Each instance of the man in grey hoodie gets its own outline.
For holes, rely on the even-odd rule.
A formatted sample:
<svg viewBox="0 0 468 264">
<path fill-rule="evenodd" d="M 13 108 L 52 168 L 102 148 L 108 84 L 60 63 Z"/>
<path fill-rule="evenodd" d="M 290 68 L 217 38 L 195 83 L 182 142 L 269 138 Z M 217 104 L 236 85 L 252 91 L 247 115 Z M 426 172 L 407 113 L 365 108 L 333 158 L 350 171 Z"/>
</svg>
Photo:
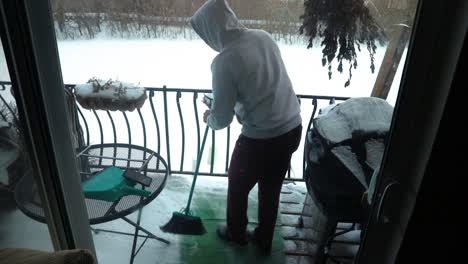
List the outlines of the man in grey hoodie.
<svg viewBox="0 0 468 264">
<path fill-rule="evenodd" d="M 227 127 L 232 122 L 234 114 L 242 125 L 242 132 L 233 151 L 228 174 L 227 225 L 218 227 L 217 233 L 220 238 L 243 245 L 247 244 L 247 204 L 249 191 L 258 183 L 258 194 L 259 202 L 258 217 L 259 223 L 250 238 L 266 253 L 270 252 L 277 215 L 281 187 L 290 162 L 292 153 L 298 148 L 302 130 L 299 104 L 282 59 L 279 48 L 268 32 L 248 29 L 241 25 L 236 16 L 225 0 L 209 0 L 194 14 L 190 21 L 192 26 L 199 36 L 213 49 L 219 53 L 211 63 L 213 98 L 211 109 L 205 112 L 204 121 L 213 129 L 217 130 Z"/>
</svg>

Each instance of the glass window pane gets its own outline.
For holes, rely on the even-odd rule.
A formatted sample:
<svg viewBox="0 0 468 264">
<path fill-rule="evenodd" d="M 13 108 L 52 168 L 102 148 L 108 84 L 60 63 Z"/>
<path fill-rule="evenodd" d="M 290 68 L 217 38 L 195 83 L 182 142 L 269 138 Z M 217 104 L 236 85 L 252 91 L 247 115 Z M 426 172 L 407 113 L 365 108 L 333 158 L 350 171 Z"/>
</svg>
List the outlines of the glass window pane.
<svg viewBox="0 0 468 264">
<path fill-rule="evenodd" d="M 41 200 L 33 178 L 31 168 L 28 162 L 28 154 L 25 150 L 15 99 L 12 93 L 9 73 L 2 44 L 0 41 L 0 235 L 0 248 L 23 248 L 50 251 L 54 251 L 47 224 L 36 221 L 27 215 L 31 211 L 27 208 L 33 208 L 35 204 L 41 204 Z"/>
</svg>

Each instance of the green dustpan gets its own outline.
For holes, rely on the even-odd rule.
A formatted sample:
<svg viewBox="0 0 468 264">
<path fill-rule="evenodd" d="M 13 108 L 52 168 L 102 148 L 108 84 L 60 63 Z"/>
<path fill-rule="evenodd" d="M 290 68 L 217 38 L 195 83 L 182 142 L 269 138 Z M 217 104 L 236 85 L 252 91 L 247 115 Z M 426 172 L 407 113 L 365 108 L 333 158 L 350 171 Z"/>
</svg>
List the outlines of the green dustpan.
<svg viewBox="0 0 468 264">
<path fill-rule="evenodd" d="M 116 167 L 112 166 L 103 170 L 95 175 L 90 179 L 84 182 L 82 186 L 83 191 L 86 198 L 101 200 L 112 202 L 116 201 L 122 197 L 128 195 L 137 195 L 147 197 L 152 193 L 148 191 L 132 187 L 137 183 L 127 180 L 123 175 L 124 171 Z"/>
</svg>

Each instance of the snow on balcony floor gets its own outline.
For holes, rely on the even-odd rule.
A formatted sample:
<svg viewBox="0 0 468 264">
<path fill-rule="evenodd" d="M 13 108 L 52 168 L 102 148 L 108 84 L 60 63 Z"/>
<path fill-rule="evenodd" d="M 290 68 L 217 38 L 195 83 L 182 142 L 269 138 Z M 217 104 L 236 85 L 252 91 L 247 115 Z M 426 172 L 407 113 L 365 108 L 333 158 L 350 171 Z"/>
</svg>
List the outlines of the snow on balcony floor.
<svg viewBox="0 0 468 264">
<path fill-rule="evenodd" d="M 209 177 L 199 177 L 196 185 L 192 203 L 193 213 L 201 217 L 208 233 L 202 236 L 176 235 L 163 232 L 158 228 L 168 222 L 172 215 L 172 211 L 178 211 L 185 206 L 192 178 L 188 176 L 170 176 L 164 189 L 158 197 L 145 207 L 143 211 L 141 225 L 158 236 L 170 241 L 170 245 L 151 239 L 147 241 L 135 259 L 135 263 L 285 263 L 284 247 L 280 228 L 281 217 L 278 217 L 278 226 L 275 233 L 271 257 L 264 257 L 259 255 L 254 246 L 240 247 L 222 241 L 216 235 L 216 227 L 220 224 L 225 222 L 225 212 L 227 188 L 227 178 Z M 104 232 L 98 232 L 94 237 L 99 263 L 128 263 L 133 240 L 133 236 Z M 120 232 L 133 233 L 135 228 L 120 220 L 92 226 L 91 228 L 111 230 Z M 249 228 L 254 228 L 257 218 L 257 190 L 255 186 L 249 196 Z M 130 218 L 136 221 L 137 213 L 133 213 Z M 140 238 L 138 244 L 142 243 L 145 238 Z"/>
</svg>

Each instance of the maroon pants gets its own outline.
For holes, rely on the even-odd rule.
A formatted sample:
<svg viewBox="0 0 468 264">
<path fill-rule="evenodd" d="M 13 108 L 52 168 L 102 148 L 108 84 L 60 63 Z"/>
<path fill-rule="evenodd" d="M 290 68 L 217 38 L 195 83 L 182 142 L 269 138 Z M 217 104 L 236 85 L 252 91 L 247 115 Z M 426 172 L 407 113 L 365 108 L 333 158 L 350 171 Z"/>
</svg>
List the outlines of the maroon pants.
<svg viewBox="0 0 468 264">
<path fill-rule="evenodd" d="M 255 231 L 255 241 L 267 249 L 271 248 L 275 224 L 276 223 L 279 200 L 282 184 L 289 166 L 292 154 L 297 149 L 300 142 L 302 130 L 301 125 L 284 134 L 277 137 L 266 139 L 253 139 L 241 135 L 238 139 L 233 152 L 228 174 L 229 180 L 228 188 L 227 211 L 227 224 L 230 235 L 235 240 L 241 240 L 245 238 L 248 221 L 247 215 L 248 195 L 251 189 L 258 183 L 258 225 Z"/>
</svg>

